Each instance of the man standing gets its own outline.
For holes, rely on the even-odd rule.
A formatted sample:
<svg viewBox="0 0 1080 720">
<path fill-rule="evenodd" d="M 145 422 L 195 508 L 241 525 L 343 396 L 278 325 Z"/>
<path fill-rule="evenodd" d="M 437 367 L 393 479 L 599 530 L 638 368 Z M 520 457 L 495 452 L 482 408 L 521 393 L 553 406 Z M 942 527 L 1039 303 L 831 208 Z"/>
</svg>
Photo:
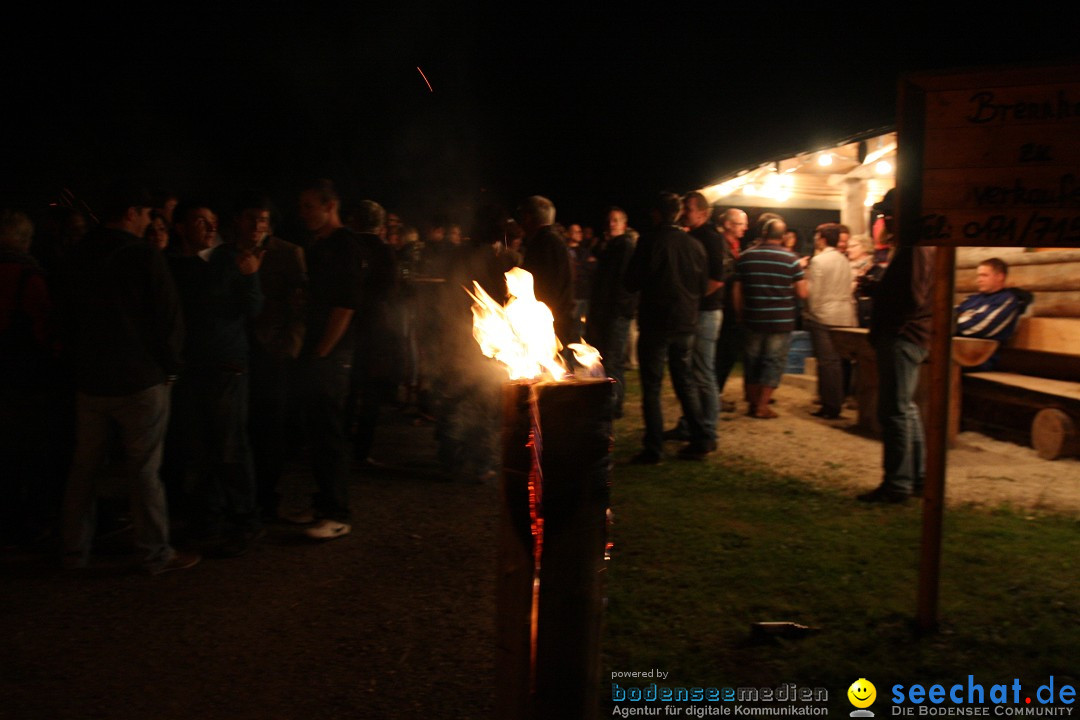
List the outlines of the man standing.
<svg viewBox="0 0 1080 720">
<path fill-rule="evenodd" d="M 521 225 L 525 233 L 523 244 L 524 257 L 522 267 L 533 275 L 536 299 L 546 304 L 553 314 L 556 335 L 564 347 L 580 340 L 575 335 L 573 278 L 570 255 L 565 241 L 553 227 L 555 220 L 555 207 L 551 201 L 541 196 L 531 196 L 519 208 Z"/>
<path fill-rule="evenodd" d="M 152 574 L 191 567 L 200 561 L 199 555 L 175 551 L 169 543 L 169 524 L 164 489 L 159 476 L 163 444 L 169 412 L 170 384 L 179 368 L 183 328 L 175 287 L 161 252 L 141 239 L 150 221 L 150 199 L 145 190 L 115 186 L 103 207 L 104 226 L 76 245 L 69 270 L 67 311 L 68 347 L 76 370 L 77 398 L 77 444 L 64 501 L 63 524 L 64 565 L 72 569 L 87 565 L 94 533 L 96 510 L 96 477 L 108 454 L 109 436 L 115 427 L 124 450 L 124 472 L 130 493 L 136 543 L 141 553 L 143 567 Z"/>
<path fill-rule="evenodd" d="M 682 206 L 681 197 L 672 193 L 662 193 L 658 198 L 653 213 L 656 228 L 638 243 L 628 271 L 626 285 L 630 291 L 640 291 L 638 355 L 642 388 L 642 404 L 645 423 L 644 449 L 631 460 L 639 464 L 657 464 L 662 461 L 663 419 L 660 397 L 665 357 L 670 368 L 672 383 L 682 407 L 690 433 L 690 443 L 679 453 L 689 457 L 700 457 L 708 444 L 699 400 L 691 375 L 691 358 L 700 300 L 707 287 L 707 259 L 703 245 L 676 225 Z"/>
<path fill-rule="evenodd" d="M 725 246 L 726 255 L 725 263 L 729 268 L 725 281 L 723 305 L 730 310 L 723 315 L 717 346 L 715 361 L 717 381 L 717 389 L 721 407 L 725 412 L 734 411 L 734 402 L 724 402 L 722 398 L 727 379 L 732 369 L 742 356 L 743 348 L 743 330 L 734 312 L 729 312 L 733 308 L 734 276 L 734 264 L 740 256 L 742 239 L 748 228 L 748 218 L 745 212 L 736 208 L 731 208 L 719 214 L 714 223 L 720 227 Z"/>
<path fill-rule="evenodd" d="M 746 329 L 744 381 L 747 388 L 750 416 L 761 419 L 776 419 L 777 415 L 768 405 L 783 372 L 796 317 L 796 298 L 807 298 L 807 289 L 799 259 L 782 245 L 786 224 L 777 215 L 766 220 L 761 229 L 762 242 L 742 253 L 737 264 L 738 279 L 734 293 L 734 303 Z"/>
<path fill-rule="evenodd" d="M 271 208 L 269 200 L 259 194 L 243 197 L 236 205 L 235 243 L 239 251 L 263 252 L 258 275 L 264 299 L 263 308 L 250 327 L 250 402 L 249 425 L 257 484 L 258 505 L 265 517 L 276 517 L 279 501 L 277 489 L 281 477 L 287 443 L 286 433 L 291 381 L 304 336 L 303 315 L 303 290 L 307 279 L 303 248 L 270 234 Z"/>
<path fill-rule="evenodd" d="M 309 278 L 305 341 L 301 354 L 301 396 L 311 447 L 312 469 L 317 488 L 312 517 L 295 517 L 298 521 L 320 518 L 306 533 L 313 539 L 328 540 L 349 534 L 349 461 L 345 408 L 355 341 L 353 326 L 354 313 L 362 306 L 366 267 L 362 247 L 354 234 L 343 226 L 340 216 L 340 200 L 332 181 L 317 180 L 305 187 L 299 195 L 299 214 L 313 237 L 306 250 Z"/>
<path fill-rule="evenodd" d="M 583 232 L 580 225 L 573 223 L 566 228 L 566 239 L 571 258 L 572 268 L 574 305 L 572 316 L 574 323 L 572 335 L 576 340 L 585 336 L 586 320 L 590 313 L 589 303 L 596 262 L 591 246 L 583 241 Z"/>
<path fill-rule="evenodd" d="M 1005 287 L 1008 270 L 1007 264 L 999 258 L 991 258 L 979 263 L 976 273 L 976 285 L 978 292 L 966 298 L 956 309 L 956 335 L 963 337 L 980 338 L 998 341 L 1001 346 L 1010 339 L 1015 331 L 1020 317 L 1032 300 L 1032 293 L 1021 289 Z M 965 369 L 971 371 L 981 371 L 992 370 L 998 363 L 998 351 L 993 356 L 980 366 Z"/>
<path fill-rule="evenodd" d="M 192 535 L 215 556 L 234 557 L 246 552 L 251 541 L 261 534 L 254 469 L 248 434 L 248 325 L 263 307 L 258 272 L 265 249 L 241 249 L 234 245 L 217 243 L 217 216 L 206 206 L 194 204 L 180 206 L 175 213 L 176 229 L 181 242 L 181 254 L 170 258 L 170 264 L 185 316 L 187 332 L 183 353 L 184 367 L 175 389 L 174 420 L 170 440 L 180 444 L 169 451 L 181 470 L 190 463 L 197 467 L 197 483 L 191 497 L 194 505 Z"/>
<path fill-rule="evenodd" d="M 701 192 L 691 192 L 684 197 L 682 222 L 691 236 L 699 241 L 706 253 L 708 278 L 705 292 L 700 301 L 692 358 L 692 377 L 698 395 L 706 437 L 705 444 L 700 447 L 689 446 L 682 455 L 699 459 L 716 448 L 716 428 L 719 406 L 715 361 L 718 336 L 723 315 L 724 257 L 724 241 L 710 221 L 711 207 Z M 684 416 L 676 427 L 664 434 L 666 438 L 685 440 L 690 438 Z"/>
<path fill-rule="evenodd" d="M 596 253 L 597 261 L 591 293 L 589 317 L 586 329 L 589 344 L 593 345 L 601 355 L 604 368 L 616 382 L 613 394 L 613 417 L 622 418 L 625 393 L 625 371 L 631 322 L 637 310 L 638 294 L 625 288 L 627 272 L 636 244 L 627 231 L 627 215 L 621 208 L 611 207 L 607 214 L 608 236 Z"/>
<path fill-rule="evenodd" d="M 870 339 L 876 352 L 879 388 L 877 414 L 882 430 L 883 452 L 883 482 L 872 491 L 857 496 L 863 502 L 899 503 L 914 495 L 921 495 L 925 474 L 924 433 L 919 410 L 913 399 L 919 376 L 919 367 L 928 356 L 932 311 L 934 247 L 911 246 L 902 238 L 881 280 L 873 291 L 873 305 L 870 327 Z M 886 234 L 893 235 L 894 190 L 890 190 L 875 208 L 883 215 Z"/>
<path fill-rule="evenodd" d="M 851 289 L 851 266 L 846 256 L 837 250 L 841 235 L 841 226 L 830 222 L 817 226 L 814 237 L 815 253 L 806 270 L 809 295 L 804 310 L 805 327 L 810 332 L 814 355 L 817 361 L 818 377 L 818 389 L 822 402 L 821 408 L 812 414 L 825 419 L 836 419 L 840 417 L 844 397 L 843 370 L 842 359 L 833 345 L 829 331 L 830 327 L 851 327 L 856 324 L 854 300 Z"/>
<path fill-rule="evenodd" d="M 363 200 L 350 211 L 348 225 L 356 234 L 366 268 L 361 306 L 353 319 L 356 338 L 351 384 L 347 408 L 347 418 L 356 422 L 353 456 L 361 468 L 377 468 L 381 465 L 370 456 L 381 404 L 391 399 L 397 384 L 401 355 L 391 317 L 391 302 L 396 283 L 396 261 L 391 247 L 383 242 L 386 212 L 381 205 L 371 200 Z"/>
</svg>

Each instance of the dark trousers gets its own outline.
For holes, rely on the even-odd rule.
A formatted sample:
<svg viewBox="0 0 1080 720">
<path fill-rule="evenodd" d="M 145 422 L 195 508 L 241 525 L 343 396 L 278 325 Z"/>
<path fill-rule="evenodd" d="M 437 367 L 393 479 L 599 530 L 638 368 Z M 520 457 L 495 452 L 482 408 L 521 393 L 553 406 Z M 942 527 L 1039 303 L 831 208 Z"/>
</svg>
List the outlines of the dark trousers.
<svg viewBox="0 0 1080 720">
<path fill-rule="evenodd" d="M 597 317 L 589 319 L 588 330 L 588 342 L 600 352 L 602 365 L 610 378 L 616 380 L 612 395 L 613 409 L 613 417 L 618 418 L 622 417 L 625 394 L 625 368 L 627 359 L 631 318 L 617 316 L 613 318 Z"/>
<path fill-rule="evenodd" d="M 817 361 L 818 391 L 822 401 L 822 412 L 838 415 L 841 411 L 845 394 L 844 371 L 842 359 L 833 344 L 828 326 L 809 319 L 804 319 L 804 326 L 810 333 L 814 355 Z"/>
<path fill-rule="evenodd" d="M 645 424 L 645 434 L 643 444 L 646 450 L 661 454 L 663 442 L 663 414 L 660 400 L 665 360 L 669 367 L 673 386 L 681 405 L 690 433 L 690 442 L 705 446 L 708 442 L 702 419 L 702 412 L 691 373 L 691 361 L 694 333 L 675 335 L 650 335 L 643 332 L 639 337 L 637 347 L 642 389 L 642 405 Z"/>
<path fill-rule="evenodd" d="M 724 312 L 720 332 L 717 341 L 717 350 L 715 360 L 718 393 L 722 395 L 727 380 L 735 364 L 741 359 L 744 345 L 744 333 L 737 321 L 734 312 Z"/>
<path fill-rule="evenodd" d="M 276 357 L 253 348 L 250 369 L 251 394 L 250 401 L 249 428 L 257 486 L 258 505 L 263 511 L 271 513 L 275 511 L 279 501 L 278 488 L 287 456 L 286 449 L 292 440 L 288 431 L 291 403 L 291 377 L 294 372 L 295 360 L 288 357 Z"/>
<path fill-rule="evenodd" d="M 351 365 L 351 352 L 336 352 L 324 358 L 305 358 L 299 363 L 300 385 L 299 400 L 302 406 L 311 454 L 311 468 L 318 489 L 312 503 L 315 511 L 319 516 L 345 522 L 349 515 L 349 498 L 348 494 L 349 464 L 345 406 L 349 388 Z"/>
<path fill-rule="evenodd" d="M 188 494 L 190 517 L 197 534 L 212 536 L 235 530 L 251 530 L 258 525 L 255 475 L 248 433 L 249 378 L 246 373 L 218 367 L 196 367 L 185 371 L 176 384 L 173 393 L 173 418 L 169 436 L 173 460 L 180 468 L 174 468 L 184 480 L 194 470 Z"/>
</svg>

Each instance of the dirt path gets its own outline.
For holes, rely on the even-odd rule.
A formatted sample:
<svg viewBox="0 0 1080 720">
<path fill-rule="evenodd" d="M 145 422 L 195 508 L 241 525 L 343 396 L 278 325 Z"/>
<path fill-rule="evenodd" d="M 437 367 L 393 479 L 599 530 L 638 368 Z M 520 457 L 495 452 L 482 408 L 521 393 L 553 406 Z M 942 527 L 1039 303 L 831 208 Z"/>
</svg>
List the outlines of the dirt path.
<svg viewBox="0 0 1080 720">
<path fill-rule="evenodd" d="M 779 471 L 799 476 L 820 484 L 845 487 L 860 491 L 873 488 L 880 482 L 881 444 L 878 440 L 862 435 L 854 429 L 856 410 L 844 409 L 844 419 L 832 421 L 821 420 L 810 415 L 817 407 L 813 403 L 813 383 L 804 378 L 786 376 L 776 395 L 776 408 L 781 417 L 768 421 L 753 419 L 741 414 L 723 413 L 719 429 L 721 451 L 751 458 Z M 995 440 L 977 433 L 967 432 L 958 436 L 958 446 L 949 453 L 946 486 L 946 503 L 991 507 L 1008 506 L 1036 513 L 1056 513 L 1080 517 L 1080 460 L 1075 458 L 1050 461 L 1040 459 L 1032 448 Z M 728 399 L 734 399 L 741 390 L 741 382 L 735 379 L 728 387 Z M 744 403 L 738 403 L 739 413 L 745 410 Z M 774 442 L 781 435 L 785 442 Z"/>
</svg>

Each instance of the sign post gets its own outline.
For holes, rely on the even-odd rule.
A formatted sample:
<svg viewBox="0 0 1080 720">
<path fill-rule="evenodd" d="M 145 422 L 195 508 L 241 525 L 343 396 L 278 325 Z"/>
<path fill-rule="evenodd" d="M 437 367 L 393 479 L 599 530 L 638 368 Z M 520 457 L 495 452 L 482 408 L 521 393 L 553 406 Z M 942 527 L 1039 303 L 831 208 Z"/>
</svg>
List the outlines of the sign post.
<svg viewBox="0 0 1080 720">
<path fill-rule="evenodd" d="M 931 382 L 927 431 L 927 461 L 916 619 L 920 631 L 932 631 L 937 624 L 948 419 L 955 256 L 956 246 L 1080 247 L 1080 66 L 1065 67 L 989 69 L 963 73 L 913 75 L 901 79 L 899 97 L 898 150 L 898 201 L 900 242 L 940 246 L 935 258 L 935 285 L 930 364 Z"/>
</svg>

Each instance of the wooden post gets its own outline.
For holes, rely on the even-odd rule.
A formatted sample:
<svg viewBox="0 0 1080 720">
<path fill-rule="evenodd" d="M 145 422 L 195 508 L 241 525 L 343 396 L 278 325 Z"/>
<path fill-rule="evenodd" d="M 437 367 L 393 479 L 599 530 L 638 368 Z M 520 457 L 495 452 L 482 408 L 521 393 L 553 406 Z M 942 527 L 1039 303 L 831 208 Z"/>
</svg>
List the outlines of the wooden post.
<svg viewBox="0 0 1080 720">
<path fill-rule="evenodd" d="M 500 485 L 500 510 L 497 584 L 496 647 L 496 717 L 514 720 L 528 720 L 534 717 L 530 704 L 532 689 L 531 647 L 534 566 L 532 533 L 528 489 L 531 462 L 528 444 L 530 416 L 529 409 L 530 386 L 526 383 L 517 382 L 504 385 L 502 442 L 503 473 Z"/>
<path fill-rule="evenodd" d="M 505 389 L 498 594 L 497 717 L 501 720 L 590 720 L 599 704 L 600 672 L 600 644 L 612 441 L 611 406 L 611 379 L 559 383 L 509 384 Z M 538 452 L 540 472 L 536 473 L 534 447 Z"/>
<path fill-rule="evenodd" d="M 935 275 L 933 317 L 930 356 L 930 378 L 928 422 L 926 428 L 926 475 L 923 496 L 923 514 L 917 606 L 917 623 L 920 631 L 929 632 L 936 629 L 937 623 L 945 484 L 950 417 L 950 386 L 952 379 L 952 343 L 953 309 L 952 303 L 955 259 L 955 247 L 938 247 L 935 256 Z"/>
</svg>

